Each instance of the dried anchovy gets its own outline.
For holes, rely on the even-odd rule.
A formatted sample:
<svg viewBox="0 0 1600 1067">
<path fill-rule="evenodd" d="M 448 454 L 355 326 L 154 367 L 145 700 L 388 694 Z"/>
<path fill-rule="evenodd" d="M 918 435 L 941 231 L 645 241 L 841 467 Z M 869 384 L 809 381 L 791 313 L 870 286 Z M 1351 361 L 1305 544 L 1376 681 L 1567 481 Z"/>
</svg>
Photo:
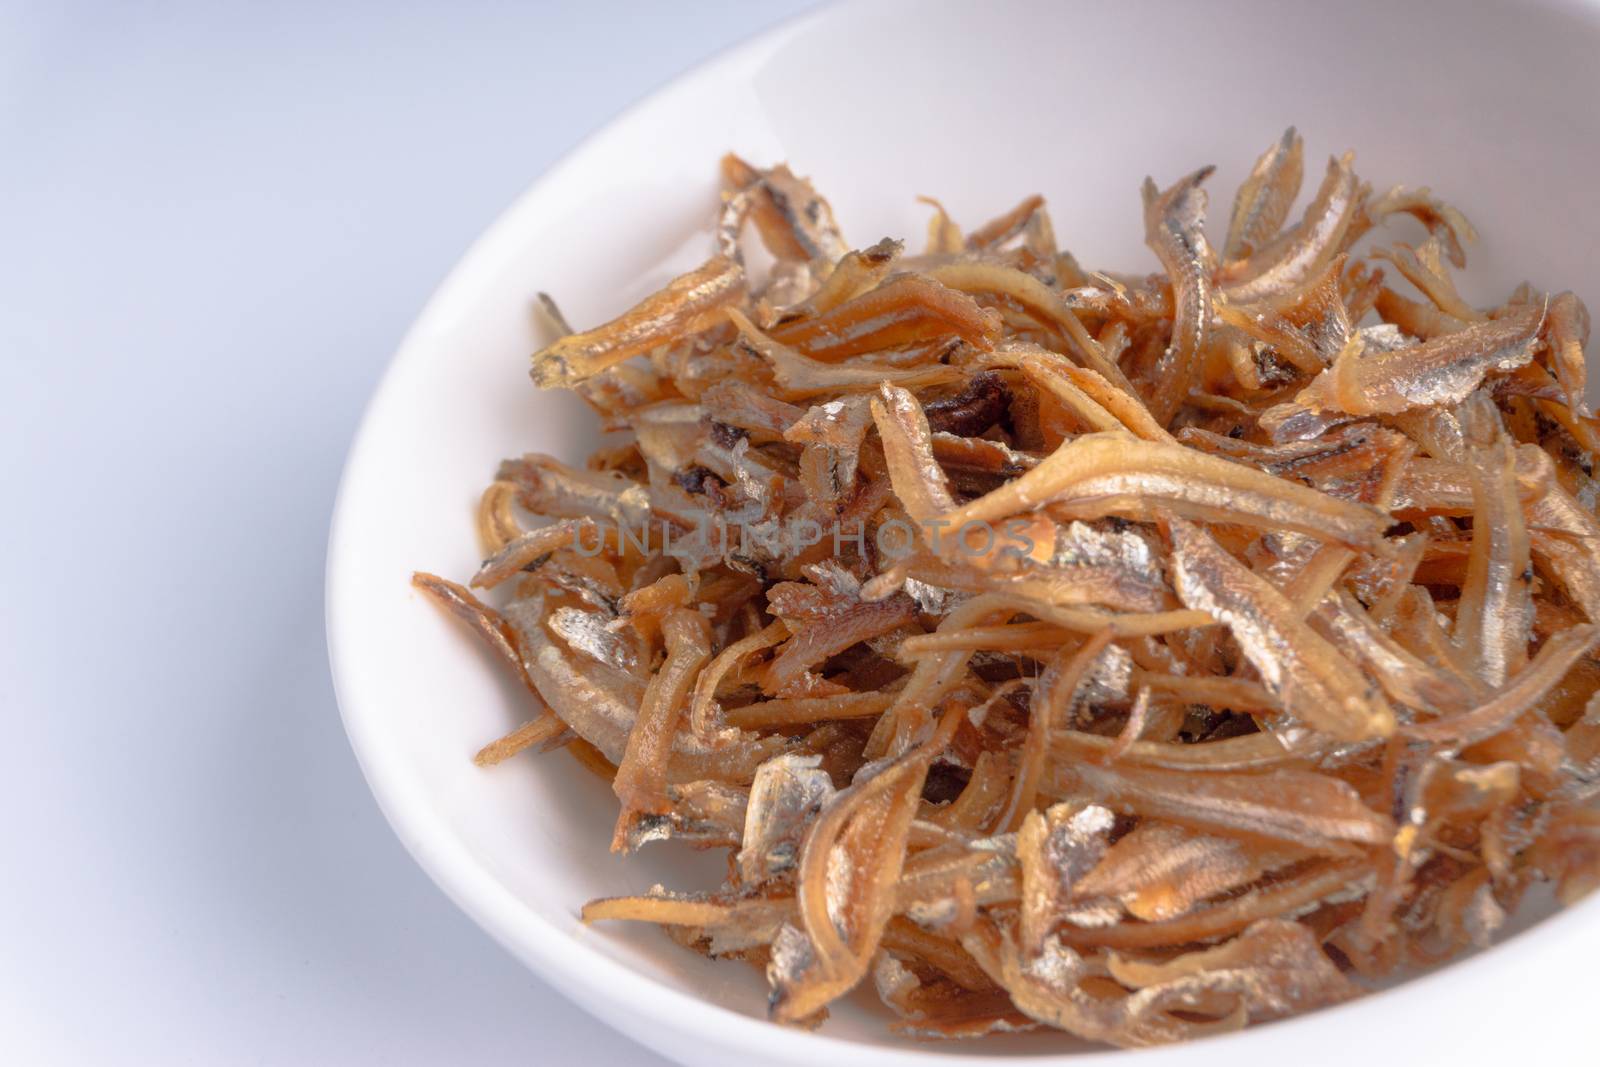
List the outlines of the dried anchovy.
<svg viewBox="0 0 1600 1067">
<path fill-rule="evenodd" d="M 1600 428 L 1584 399 L 1589 314 L 1576 295 L 1520 287 L 1498 306 L 1473 306 L 1456 283 L 1473 227 L 1425 187 L 1371 193 L 1348 154 L 1333 158 L 1301 218 L 1287 220 L 1304 175 L 1304 143 L 1292 128 L 1267 148 L 1240 189 L 1217 255 L 1204 229 L 1206 167 L 1163 190 L 1145 184 L 1144 236 L 1162 271 L 1145 277 L 1086 270 L 1058 243 L 1042 198 L 1032 197 L 967 232 L 935 201 L 926 254 L 907 257 L 896 239 L 852 250 L 823 196 L 784 164 L 762 168 L 728 155 L 711 259 L 601 327 L 578 333 L 542 298 L 559 338 L 533 357 L 536 382 L 575 389 L 616 436 L 581 469 L 536 453 L 505 461 L 477 509 L 483 595 L 426 573 L 413 584 L 473 630 L 528 690 L 517 728 L 477 754 L 486 768 L 529 750 L 564 749 L 612 784 L 621 808 L 611 845 L 624 853 L 658 841 L 729 852 L 720 886 L 590 901 L 583 919 L 654 922 L 691 950 L 753 963 L 768 976 L 774 1020 L 815 1027 L 835 1000 L 870 980 L 901 1034 L 942 1040 L 1049 1027 L 1118 1047 L 1182 1040 L 1343 1001 L 1403 965 L 1430 964 L 1491 941 L 1541 879 L 1567 904 L 1600 885 L 1600 490 L 1593 475 Z M 1364 244 L 1393 215 L 1409 215 L 1428 232 L 1421 244 Z M 745 256 L 752 229 L 774 262 Z"/>
<path fill-rule="evenodd" d="M 1331 736 L 1350 741 L 1386 736 L 1394 730 L 1393 713 L 1373 683 L 1363 678 L 1355 666 L 1300 618 L 1300 613 L 1284 594 L 1229 555 L 1212 537 L 1190 524 L 1175 518 L 1169 520 L 1175 582 L 1180 599 L 1190 608 L 1206 611 L 1226 623 L 1246 656 L 1288 713 Z"/>
<path fill-rule="evenodd" d="M 1246 258 L 1280 230 L 1299 191 L 1303 175 L 1303 141 L 1291 126 L 1277 143 L 1261 156 L 1238 191 L 1223 250 L 1224 260 L 1231 261 Z"/>
<path fill-rule="evenodd" d="M 1295 404 L 1353 415 L 1396 414 L 1417 408 L 1459 403 L 1481 384 L 1488 373 L 1515 369 L 1532 359 L 1543 314 L 1540 308 L 1526 308 L 1408 348 L 1368 354 L 1360 348 L 1347 348 L 1331 366 L 1301 392 Z"/>
<path fill-rule="evenodd" d="M 1009 395 L 1003 382 L 996 373 L 982 372 L 973 377 L 960 392 L 952 397 L 931 401 L 925 405 L 925 412 L 931 431 L 950 433 L 960 437 L 975 436 L 1001 420 L 1008 409 Z"/>
<path fill-rule="evenodd" d="M 668 287 L 607 324 L 592 331 L 566 336 L 534 356 L 532 376 L 540 387 L 573 386 L 614 365 L 704 328 L 743 293 L 744 271 L 735 261 L 718 255 L 698 269 L 674 280 Z"/>
<path fill-rule="evenodd" d="M 1146 241 L 1162 261 L 1174 290 L 1172 340 L 1155 370 L 1159 386 L 1151 402 L 1156 421 L 1165 425 L 1184 402 L 1196 372 L 1198 359 L 1207 339 L 1212 319 L 1213 257 L 1203 231 L 1206 196 L 1199 186 L 1214 170 L 1206 166 L 1161 193 L 1148 177 L 1144 186 Z"/>
</svg>

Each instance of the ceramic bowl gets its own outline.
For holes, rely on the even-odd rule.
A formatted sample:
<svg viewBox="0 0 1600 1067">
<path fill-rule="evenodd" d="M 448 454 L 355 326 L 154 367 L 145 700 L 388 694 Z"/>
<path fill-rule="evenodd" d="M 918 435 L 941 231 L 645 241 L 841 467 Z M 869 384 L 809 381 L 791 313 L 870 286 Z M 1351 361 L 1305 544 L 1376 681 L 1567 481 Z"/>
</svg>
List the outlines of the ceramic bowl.
<svg viewBox="0 0 1600 1067">
<path fill-rule="evenodd" d="M 589 413 L 573 395 L 533 389 L 526 357 L 539 343 L 530 298 L 547 289 L 580 326 L 606 320 L 708 254 L 719 156 L 730 148 L 755 161 L 788 160 L 827 195 L 853 244 L 895 234 L 920 243 L 928 212 L 913 196 L 937 195 L 958 220 L 981 221 L 1037 190 L 1047 196 L 1059 239 L 1085 263 L 1139 271 L 1158 269 L 1142 242 L 1138 186 L 1147 173 L 1163 183 L 1210 162 L 1214 230 L 1249 164 L 1290 123 L 1306 136 L 1310 176 L 1328 154 L 1356 148 L 1359 173 L 1374 184 L 1427 184 L 1464 210 L 1482 232 L 1465 289 L 1471 298 L 1505 294 L 1520 280 L 1600 297 L 1600 214 L 1594 207 L 1600 148 L 1600 11 L 1588 5 L 1233 2 L 1216 4 L 923 2 L 833 7 L 755 39 L 683 76 L 606 126 L 535 183 L 467 253 L 418 317 L 372 400 L 345 469 L 328 553 L 328 633 L 340 707 L 359 762 L 397 834 L 438 884 L 492 936 L 573 1001 L 668 1057 L 699 1065 L 988 1064 L 1015 1057 L 1058 1063 L 1286 1064 L 1442 1061 L 1447 1055 L 1487 1063 L 1541 1046 L 1548 1062 L 1574 1062 L 1593 1030 L 1591 954 L 1600 951 L 1600 900 L 1561 913 L 1477 956 L 1349 1005 L 1183 1047 L 1130 1053 L 1085 1048 L 1055 1034 L 925 1046 L 891 1037 L 874 1011 L 847 1002 L 817 1034 L 779 1028 L 765 1020 L 765 984 L 745 965 L 702 961 L 650 928 L 581 927 L 576 912 L 585 899 L 666 885 L 715 885 L 716 863 L 655 845 L 626 860 L 606 851 L 615 809 L 608 789 L 565 757 L 524 758 L 486 773 L 469 756 L 527 714 L 526 703 L 471 638 L 409 588 L 413 568 L 465 578 L 478 563 L 472 507 L 502 457 L 538 450 L 579 462 L 594 434 Z"/>
</svg>

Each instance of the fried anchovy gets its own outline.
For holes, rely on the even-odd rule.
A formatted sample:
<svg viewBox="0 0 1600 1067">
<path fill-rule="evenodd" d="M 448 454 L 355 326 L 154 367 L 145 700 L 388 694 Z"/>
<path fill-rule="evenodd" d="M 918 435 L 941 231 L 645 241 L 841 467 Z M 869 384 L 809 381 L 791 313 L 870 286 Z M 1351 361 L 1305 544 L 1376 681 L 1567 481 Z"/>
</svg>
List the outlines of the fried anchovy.
<svg viewBox="0 0 1600 1067">
<path fill-rule="evenodd" d="M 1223 294 L 1231 303 L 1251 303 L 1288 291 L 1312 277 L 1338 253 L 1359 205 L 1360 184 L 1351 167 L 1351 156 L 1330 159 L 1324 180 L 1316 196 L 1306 209 L 1302 221 L 1242 263 L 1238 272 L 1243 277 L 1224 281 Z"/>
<path fill-rule="evenodd" d="M 468 589 L 446 579 L 424 572 L 414 572 L 412 584 L 469 626 L 497 655 L 513 666 L 517 674 L 525 679 L 521 660 L 508 635 L 509 631 L 506 621 L 499 612 L 478 600 Z"/>
<path fill-rule="evenodd" d="M 1570 292 L 1564 292 L 1555 297 L 1549 304 L 1547 327 L 1551 360 L 1555 374 L 1573 414 L 1583 418 L 1591 414 L 1585 395 L 1587 379 L 1584 351 L 1590 332 L 1589 314 L 1583 302 Z"/>
<path fill-rule="evenodd" d="M 529 566 L 556 549 L 585 538 L 593 544 L 601 534 L 590 519 L 560 520 L 548 526 L 525 533 L 509 542 L 498 552 L 484 562 L 470 584 L 475 587 L 492 588 Z"/>
<path fill-rule="evenodd" d="M 543 622 L 551 613 L 543 594 L 514 600 L 503 613 L 515 636 L 519 656 L 538 693 L 567 725 L 613 764 L 620 762 L 646 689 L 641 679 L 610 665 L 573 656 L 548 634 Z M 712 780 L 738 783 L 750 781 L 761 763 L 793 746 L 789 738 L 740 735 L 734 742 L 708 746 L 680 733 L 668 762 L 668 777 L 673 782 Z"/>
<path fill-rule="evenodd" d="M 770 332 L 771 338 L 805 356 L 832 361 L 915 341 L 954 336 L 980 348 L 992 348 L 1001 330 L 998 314 L 980 307 L 970 296 L 921 275 L 894 275 L 877 287 L 818 316 L 776 326 Z"/>
<path fill-rule="evenodd" d="M 1096 518 L 1111 515 L 1150 520 L 1161 508 L 1215 521 L 1239 522 L 1269 528 L 1289 528 L 1361 548 L 1377 545 L 1388 525 L 1388 517 L 1372 507 L 1339 499 L 1298 484 L 1175 444 L 1137 439 L 1122 434 L 1098 433 L 1081 436 L 1061 447 L 1035 467 L 1009 483 L 961 507 L 948 516 L 954 529 L 970 522 L 992 522 L 1046 506 L 1065 517 Z"/>
<path fill-rule="evenodd" d="M 1133 767 L 1109 768 L 1083 761 L 1056 767 L 1047 785 L 1050 795 L 1094 800 L 1122 812 L 1230 831 L 1243 832 L 1333 853 L 1348 853 L 1350 844 L 1375 845 L 1388 843 L 1394 829 L 1390 818 L 1367 807 L 1353 787 L 1328 775 L 1291 768 L 1244 773 L 1232 772 L 1207 774 Z"/>
<path fill-rule="evenodd" d="M 1456 617 L 1455 638 L 1476 666 L 1480 678 L 1490 687 L 1498 687 L 1526 662 L 1532 615 L 1530 545 L 1519 500 L 1514 453 L 1503 437 L 1489 447 L 1475 451 L 1470 469 L 1474 504 L 1473 537 Z"/>
<path fill-rule="evenodd" d="M 1579 659 L 1600 644 L 1600 626 L 1585 624 L 1555 634 L 1545 642 L 1530 664 L 1508 682 L 1494 697 L 1470 711 L 1406 727 L 1405 735 L 1416 740 L 1464 745 L 1480 741 L 1510 727 L 1556 684 Z"/>
<path fill-rule="evenodd" d="M 783 308 L 774 325 L 817 317 L 877 286 L 887 275 L 904 250 L 903 241 L 886 238 L 872 246 L 848 253 L 838 262 L 807 299 L 797 304 Z"/>
<path fill-rule="evenodd" d="M 1330 368 L 1319 375 L 1295 399 L 1297 405 L 1319 411 L 1341 412 L 1352 415 L 1397 414 L 1415 408 L 1454 404 L 1463 400 L 1492 372 L 1510 370 L 1528 363 L 1534 352 L 1543 315 L 1541 307 L 1528 307 L 1406 349 L 1367 354 L 1359 344 L 1346 347 Z"/>
<path fill-rule="evenodd" d="M 1042 812 L 1029 812 L 1017 833 L 1016 848 L 1022 871 L 1019 934 L 1023 946 L 1030 952 L 1038 952 L 1060 919 L 1076 882 L 1097 865 L 1104 854 L 1115 819 L 1110 810 L 1095 804 L 1078 806 L 1058 802 Z"/>
<path fill-rule="evenodd" d="M 1073 894 L 1081 899 L 1108 896 L 1118 899 L 1131 915 L 1145 921 L 1159 921 L 1180 916 L 1202 900 L 1250 884 L 1266 872 L 1302 860 L 1308 853 L 1282 843 L 1249 841 L 1196 832 L 1169 822 L 1144 821 L 1110 847 L 1101 863 L 1073 885 Z"/>
<path fill-rule="evenodd" d="M 1011 210 L 973 231 L 967 236 L 965 244 L 968 249 L 979 251 L 996 247 L 1023 232 L 1026 225 L 1043 207 L 1043 197 L 1036 195 L 1027 197 Z"/>
<path fill-rule="evenodd" d="M 1463 710 L 1473 700 L 1474 690 L 1450 672 L 1436 668 L 1407 650 L 1381 629 L 1354 598 L 1345 592 L 1322 600 L 1313 616 L 1313 623 L 1370 672 L 1391 699 L 1411 707 L 1441 710 Z"/>
<path fill-rule="evenodd" d="M 731 153 L 721 161 L 726 183 L 750 201 L 749 208 L 764 244 L 776 258 L 807 261 L 821 258 L 831 263 L 846 253 L 849 247 L 841 235 L 830 205 L 816 191 L 808 180 L 797 177 L 785 163 L 761 171 Z"/>
<path fill-rule="evenodd" d="M 880 388 L 878 397 L 873 399 L 871 409 L 883 446 L 893 489 L 910 516 L 925 528 L 929 520 L 952 510 L 954 506 L 945 475 L 934 456 L 928 419 L 923 408 L 911 393 L 886 382 Z"/>
<path fill-rule="evenodd" d="M 1459 269 L 1466 265 L 1464 244 L 1478 240 L 1476 231 L 1460 211 L 1434 197 L 1428 187 L 1414 188 L 1397 185 L 1381 195 L 1370 198 L 1353 224 L 1347 241 L 1352 241 L 1372 226 L 1395 214 L 1409 214 L 1424 226 L 1432 238 L 1438 242 L 1453 265 Z"/>
<path fill-rule="evenodd" d="M 718 323 L 723 309 L 743 297 L 745 280 L 742 268 L 731 259 L 720 254 L 696 270 L 680 276 L 660 290 L 617 318 L 593 330 L 566 336 L 534 355 L 531 374 L 536 384 L 544 388 L 573 386 L 620 362 Z"/>
<path fill-rule="evenodd" d="M 1353 741 L 1390 735 L 1395 727 L 1393 713 L 1380 693 L 1343 654 L 1302 620 L 1301 611 L 1269 583 L 1239 563 L 1198 527 L 1174 517 L 1168 521 L 1174 583 L 1183 605 L 1211 613 L 1225 623 L 1264 682 L 1294 718 L 1340 739 Z"/>
<path fill-rule="evenodd" d="M 753 886 L 793 869 L 798 859 L 799 846 L 809 822 L 836 792 L 829 774 L 820 768 L 821 756 L 786 754 L 768 761 L 759 768 L 751 785 L 744 823 L 741 846 L 736 858 L 743 883 Z"/>
<path fill-rule="evenodd" d="M 1133 396 L 1135 391 L 1117 363 L 1109 357 L 1057 291 L 1025 271 L 989 262 L 958 262 L 931 268 L 927 275 L 952 289 L 971 294 L 989 294 L 1009 299 L 1035 320 L 1054 329 L 1079 360 Z"/>
<path fill-rule="evenodd" d="M 1164 265 L 1174 293 L 1172 340 L 1155 367 L 1155 388 L 1150 400 L 1151 412 L 1163 427 L 1186 400 L 1212 320 L 1212 296 L 1211 277 L 1213 257 L 1202 228 L 1208 199 L 1200 185 L 1215 169 L 1206 166 L 1161 192 L 1148 177 L 1143 188 L 1146 242 Z"/>
<path fill-rule="evenodd" d="M 1223 251 L 1224 259 L 1229 261 L 1246 258 L 1273 238 L 1279 232 L 1299 191 L 1303 176 L 1303 142 L 1293 127 L 1289 127 L 1278 141 L 1260 157 L 1237 193 Z"/>
</svg>

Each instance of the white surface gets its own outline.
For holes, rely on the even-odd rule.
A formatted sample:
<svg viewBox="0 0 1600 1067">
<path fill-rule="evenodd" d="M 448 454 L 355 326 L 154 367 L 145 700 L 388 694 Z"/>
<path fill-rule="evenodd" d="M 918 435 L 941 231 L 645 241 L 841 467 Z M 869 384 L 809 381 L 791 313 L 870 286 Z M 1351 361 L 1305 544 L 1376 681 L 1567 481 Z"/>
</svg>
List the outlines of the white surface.
<svg viewBox="0 0 1600 1067">
<path fill-rule="evenodd" d="M 681 1059 L 703 1065 L 993 1063 L 989 1053 L 1055 1054 L 1060 1038 L 1028 1037 L 977 1046 L 917 1047 L 892 1040 L 866 1012 L 842 1008 L 819 1035 L 777 1030 L 763 1020 L 761 988 L 742 967 L 699 962 L 645 927 L 580 927 L 575 906 L 586 898 L 666 885 L 696 887 L 672 848 L 652 848 L 626 861 L 605 851 L 613 811 L 605 790 L 564 760 L 525 762 L 485 776 L 466 760 L 477 744 L 526 714 L 519 694 L 486 671 L 484 653 L 404 584 L 418 563 L 462 576 L 476 563 L 469 505 L 501 456 L 531 449 L 578 457 L 587 415 L 571 397 L 528 390 L 524 355 L 534 343 L 528 295 L 553 286 L 575 322 L 603 319 L 707 254 L 716 187 L 709 164 L 729 143 L 757 158 L 789 158 L 826 191 L 855 243 L 916 231 L 925 216 L 910 194 L 936 192 L 960 219 L 980 218 L 1036 188 L 1050 196 L 1057 233 L 1089 264 L 1133 268 L 1143 262 L 1136 182 L 1148 171 L 1165 181 L 1216 160 L 1213 201 L 1223 205 L 1254 155 L 1292 119 L 1307 133 L 1314 157 L 1355 145 L 1362 175 L 1381 186 L 1428 181 L 1475 219 L 1484 234 L 1466 289 L 1484 299 L 1527 277 L 1600 293 L 1589 177 L 1600 154 L 1600 118 L 1587 105 L 1600 91 L 1600 73 L 1581 61 L 1600 45 L 1600 22 L 1492 4 L 1450 21 L 1386 1 L 1338 6 L 1246 0 L 1200 9 L 1139 3 L 1096 12 L 1094 48 L 1057 62 L 1083 23 L 1073 8 L 1020 1 L 986 5 L 924 1 L 842 10 L 757 42 L 679 82 L 606 129 L 534 186 L 474 248 L 422 313 L 380 389 L 351 458 L 330 557 L 329 625 L 342 707 L 363 765 L 396 829 L 420 861 L 470 915 L 574 999 Z M 1523 1051 L 1531 1022 L 1555 1064 L 1592 1059 L 1589 973 L 1600 934 L 1600 900 L 1593 900 L 1472 960 L 1351 1005 L 1235 1036 L 1140 1055 L 1141 1064 L 1261 1064 L 1510 1057 Z M 1481 74 L 1488 55 L 1519 70 L 1515 91 Z M 1540 195 L 1524 192 L 1529 158 L 1542 163 Z M 1281 49 L 1309 39 L 1318 46 L 1287 63 Z M 1396 112 L 1396 98 L 1416 103 L 1417 116 Z M 1250 56 L 1249 65 L 1194 58 Z M 1125 77 L 1133 54 L 1143 78 Z"/>
<path fill-rule="evenodd" d="M 804 3 L 597 4 L 557 12 L 529 4 L 0 5 L 0 537 L 8 562 L 0 621 L 0 1064 L 656 1064 L 663 1062 L 579 1012 L 483 935 L 429 881 L 387 828 L 351 756 L 332 700 L 323 641 L 323 559 L 336 479 L 362 407 L 407 326 L 451 263 L 515 195 L 578 139 L 667 78 Z"/>
</svg>

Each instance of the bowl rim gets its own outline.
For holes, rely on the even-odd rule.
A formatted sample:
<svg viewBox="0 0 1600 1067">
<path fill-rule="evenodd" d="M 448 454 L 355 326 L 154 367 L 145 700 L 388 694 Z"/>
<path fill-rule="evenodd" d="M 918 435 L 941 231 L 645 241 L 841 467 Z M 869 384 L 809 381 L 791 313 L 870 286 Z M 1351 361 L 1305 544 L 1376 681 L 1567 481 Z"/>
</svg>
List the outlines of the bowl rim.
<svg viewBox="0 0 1600 1067">
<path fill-rule="evenodd" d="M 1126 1062 L 1130 1050 L 1095 1047 L 1084 1050 L 1003 1055 L 929 1050 L 909 1042 L 902 1047 L 871 1045 L 829 1034 L 782 1027 L 685 992 L 586 945 L 531 909 L 483 868 L 405 776 L 403 763 L 380 743 L 381 732 L 369 728 L 376 714 L 350 661 L 346 636 L 359 612 L 342 577 L 355 547 L 349 537 L 351 488 L 374 462 L 377 414 L 426 356 L 421 339 L 454 316 L 450 310 L 520 244 L 518 220 L 582 169 L 582 158 L 605 141 L 626 137 L 629 129 L 701 80 L 734 77 L 795 34 L 839 17 L 853 6 L 830 1 L 751 34 L 678 73 L 625 107 L 565 151 L 482 230 L 438 283 L 399 342 L 364 407 L 341 472 L 333 506 L 324 565 L 324 618 L 330 671 L 341 720 L 359 766 L 382 813 L 403 846 L 445 895 L 498 943 L 564 997 L 619 1031 L 670 1058 L 671 1051 L 650 1041 L 650 1032 L 704 1037 L 772 1063 L 813 1064 L 823 1057 L 868 1056 L 891 1067 L 944 1063 L 959 1067 L 1016 1062 L 1065 1066 Z M 1489 983 L 1483 972 L 1510 953 L 1535 954 L 1576 932 L 1580 922 L 1600 934 L 1600 899 L 1591 899 L 1557 913 L 1479 953 L 1412 977 L 1390 990 L 1258 1027 L 1171 1046 L 1139 1050 L 1141 1063 L 1162 1062 L 1206 1048 L 1243 1041 L 1292 1030 L 1305 1040 L 1351 1013 L 1373 1014 L 1374 1002 L 1389 1006 L 1430 992 L 1447 975 Z M 1597 0 L 1543 0 L 1535 6 L 1597 14 Z"/>
</svg>

